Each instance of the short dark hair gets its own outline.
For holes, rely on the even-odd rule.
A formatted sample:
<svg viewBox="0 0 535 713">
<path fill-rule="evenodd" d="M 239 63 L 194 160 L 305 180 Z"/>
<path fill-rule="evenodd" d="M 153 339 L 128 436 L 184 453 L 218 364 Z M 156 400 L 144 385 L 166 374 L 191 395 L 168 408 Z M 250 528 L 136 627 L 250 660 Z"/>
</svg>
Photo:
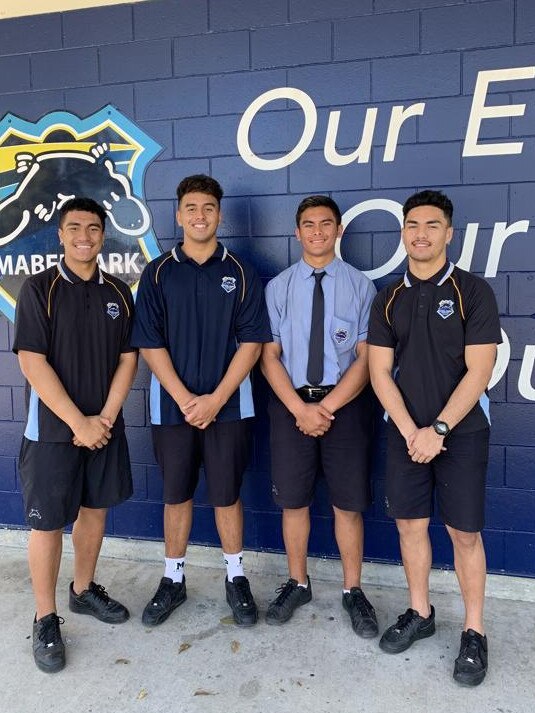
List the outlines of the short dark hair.
<svg viewBox="0 0 535 713">
<path fill-rule="evenodd" d="M 296 216 L 296 225 L 299 226 L 302 213 L 309 208 L 320 207 L 326 207 L 332 210 L 336 220 L 337 225 L 341 225 L 341 212 L 336 202 L 328 196 L 322 195 L 312 195 L 302 200 L 297 209 Z"/>
<path fill-rule="evenodd" d="M 74 211 L 83 211 L 95 214 L 99 217 L 103 232 L 105 229 L 106 213 L 103 207 L 93 199 L 84 197 L 76 197 L 68 200 L 59 210 L 59 227 L 61 228 L 68 213 Z"/>
<path fill-rule="evenodd" d="M 410 210 L 420 206 L 430 205 L 439 208 L 443 212 L 447 219 L 450 227 L 452 223 L 453 209 L 453 205 L 450 199 L 442 191 L 430 190 L 425 190 L 411 195 L 406 201 L 403 207 L 403 215 L 405 220 Z"/>
<path fill-rule="evenodd" d="M 181 200 L 187 193 L 198 192 L 213 196 L 217 201 L 219 206 L 223 195 L 223 190 L 218 181 L 207 175 L 203 174 L 195 174 L 184 178 L 179 184 L 176 191 L 179 204 Z"/>
</svg>

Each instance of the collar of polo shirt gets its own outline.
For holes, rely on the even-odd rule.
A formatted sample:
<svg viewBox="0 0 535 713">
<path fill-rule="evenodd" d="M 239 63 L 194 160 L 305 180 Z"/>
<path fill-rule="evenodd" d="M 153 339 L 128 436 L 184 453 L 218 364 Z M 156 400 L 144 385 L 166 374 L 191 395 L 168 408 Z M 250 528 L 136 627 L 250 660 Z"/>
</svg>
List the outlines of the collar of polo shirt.
<svg viewBox="0 0 535 713">
<path fill-rule="evenodd" d="M 179 243 L 171 249 L 171 253 L 175 261 L 179 262 L 185 262 L 193 260 L 185 254 L 182 249 L 183 243 Z M 212 255 L 209 259 L 219 259 L 222 261 L 226 259 L 228 253 L 227 248 L 218 242 L 216 249 Z"/>
<path fill-rule="evenodd" d="M 415 276 L 408 270 L 405 272 L 404 279 L 404 283 L 406 287 L 410 287 L 422 282 L 430 282 L 438 286 L 442 285 L 450 276 L 455 266 L 452 262 L 446 262 L 446 264 L 435 274 L 426 280 L 421 280 Z"/>
<path fill-rule="evenodd" d="M 97 264 L 97 266 L 93 275 L 88 281 L 84 280 L 77 275 L 71 270 L 68 267 L 62 259 L 61 262 L 57 264 L 57 270 L 66 281 L 74 284 L 84 282 L 94 282 L 100 284 L 102 284 L 104 281 L 102 273 Z"/>
</svg>

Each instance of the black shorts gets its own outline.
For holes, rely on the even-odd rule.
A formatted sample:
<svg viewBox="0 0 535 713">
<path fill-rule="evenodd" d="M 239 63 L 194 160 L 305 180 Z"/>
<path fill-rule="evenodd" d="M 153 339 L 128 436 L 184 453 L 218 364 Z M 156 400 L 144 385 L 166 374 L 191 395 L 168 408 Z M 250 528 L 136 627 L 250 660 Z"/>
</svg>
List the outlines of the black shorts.
<svg viewBox="0 0 535 713">
<path fill-rule="evenodd" d="M 152 425 L 152 431 L 155 456 L 163 475 L 163 501 L 167 504 L 179 504 L 192 499 L 198 482 L 200 465 L 204 464 L 209 504 L 213 506 L 224 507 L 232 505 L 238 500 L 244 473 L 249 461 L 251 431 L 249 418 L 237 421 L 214 421 L 204 431 L 188 424 L 172 425 Z"/>
<path fill-rule="evenodd" d="M 111 439 L 105 447 L 93 450 L 83 447 L 78 447 L 69 442 L 50 443 L 33 441 L 23 438 L 20 452 L 19 467 L 26 518 L 32 529 L 48 531 L 60 529 L 76 521 L 81 506 L 96 509 L 112 507 L 128 499 L 132 494 L 132 480 L 128 447 L 125 434 Z"/>
<path fill-rule="evenodd" d="M 372 411 L 370 393 L 367 388 L 361 395 L 337 411 L 330 429 L 322 436 L 316 438 L 304 434 L 295 426 L 295 418 L 272 392 L 269 405 L 271 456 L 272 490 L 274 500 L 281 508 L 294 509 L 310 506 L 313 500 L 316 481 L 322 470 L 327 482 L 331 504 L 344 511 L 363 512 L 370 505 L 369 460 L 369 449 L 371 437 Z"/>
<path fill-rule="evenodd" d="M 468 532 L 480 532 L 484 525 L 485 489 L 489 442 L 489 429 L 458 434 L 453 431 L 444 441 L 446 449 L 427 464 L 414 463 L 408 455 L 406 442 L 393 423 L 389 421 L 387 432 L 386 505 L 388 514 L 393 518 L 404 519 L 429 518 L 433 512 L 433 491 L 436 491 L 439 514 L 444 523 L 458 530 Z"/>
</svg>

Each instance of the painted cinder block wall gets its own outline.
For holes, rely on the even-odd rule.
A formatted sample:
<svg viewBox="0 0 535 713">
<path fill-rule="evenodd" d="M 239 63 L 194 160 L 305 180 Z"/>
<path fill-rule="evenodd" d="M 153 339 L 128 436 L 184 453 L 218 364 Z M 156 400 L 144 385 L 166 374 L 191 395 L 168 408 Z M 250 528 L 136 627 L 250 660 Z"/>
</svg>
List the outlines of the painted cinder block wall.
<svg viewBox="0 0 535 713">
<path fill-rule="evenodd" d="M 31 122 L 52 111 L 65 109 L 84 118 L 110 102 L 164 147 L 146 172 L 145 191 L 162 252 L 180 237 L 174 221 L 176 183 L 186 174 L 205 171 L 220 180 L 226 192 L 221 236 L 225 243 L 255 264 L 265 281 L 294 261 L 300 252 L 292 235 L 295 207 L 304 194 L 328 191 L 344 211 L 371 198 L 402 202 L 415 189 L 431 186 L 444 188 L 454 200 L 456 232 L 450 255 L 459 260 L 467 224 L 479 224 L 470 269 L 484 275 L 496 222 L 535 221 L 535 79 L 491 84 L 486 105 L 526 104 L 524 115 L 482 121 L 479 142 L 524 142 L 518 155 L 461 156 L 478 72 L 535 65 L 535 4 L 527 0 L 219 0 L 160 0 L 0 21 L 0 117 L 9 111 Z M 535 462 L 533 394 L 518 385 L 526 345 L 534 343 L 535 232 L 531 225 L 503 243 L 495 275 L 489 277 L 512 348 L 506 373 L 491 391 L 493 425 L 485 539 L 490 570 L 535 576 Z M 244 111 L 262 92 L 281 87 L 299 88 L 313 100 L 318 126 L 303 156 L 279 170 L 262 171 L 247 164 L 237 149 L 237 131 Z M 135 481 L 135 497 L 109 514 L 107 534 L 139 538 L 162 538 L 161 484 L 152 453 L 147 400 L 148 372 L 143 363 L 125 408 Z M 12 350 L 13 326 L 0 317 L 0 522 L 15 528 L 24 525 L 16 459 L 25 417 L 23 382 Z M 281 551 L 280 514 L 271 502 L 265 382 L 255 375 L 257 416 L 253 458 L 244 487 L 246 547 Z M 343 257 L 365 271 L 385 264 L 393 254 L 399 239 L 397 222 L 388 212 L 365 211 L 348 226 L 342 247 Z M 251 123 L 250 143 L 255 154 L 268 159 L 287 154 L 297 143 L 305 125 L 303 108 L 285 99 L 267 104 Z M 385 516 L 382 502 L 384 453 L 379 410 L 373 457 L 374 504 L 366 516 L 366 558 L 382 561 L 400 561 L 395 526 Z M 325 159 L 324 146 L 330 112 L 341 111 L 336 146 L 341 155 L 351 153 L 359 143 L 367 108 L 379 110 L 369 159 L 336 167 Z M 322 484 L 314 508 L 310 552 L 323 556 L 336 555 L 331 516 Z M 393 161 L 383 161 L 392 107 L 425 102 L 425 112 L 403 123 Z M 202 482 L 197 493 L 193 541 L 211 544 L 218 540 Z M 442 525 L 432 523 L 436 566 L 450 566 L 453 557 Z M 381 275 L 377 287 L 392 277 Z"/>
</svg>

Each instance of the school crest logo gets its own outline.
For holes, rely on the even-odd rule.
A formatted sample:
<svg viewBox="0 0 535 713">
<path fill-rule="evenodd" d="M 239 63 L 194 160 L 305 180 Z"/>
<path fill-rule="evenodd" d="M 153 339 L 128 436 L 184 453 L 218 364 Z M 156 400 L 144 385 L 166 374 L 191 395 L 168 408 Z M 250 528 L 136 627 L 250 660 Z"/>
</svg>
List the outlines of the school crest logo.
<svg viewBox="0 0 535 713">
<path fill-rule="evenodd" d="M 348 336 L 348 330 L 340 328 L 336 330 L 334 334 L 334 338 L 337 344 L 341 344 L 345 342 L 347 340 Z"/>
<path fill-rule="evenodd" d="M 222 278 L 222 282 L 221 285 L 222 289 L 229 293 L 235 290 L 236 288 L 236 278 L 226 276 Z"/>
<path fill-rule="evenodd" d="M 114 107 L 109 105 L 84 119 L 65 111 L 53 112 L 32 123 L 12 114 L 6 114 L 0 121 L 0 310 L 13 322 L 18 294 L 25 278 L 58 263 L 62 257 L 57 234 L 58 212 L 67 200 L 76 197 L 90 197 L 102 205 L 107 213 L 106 236 L 102 252 L 98 258 L 99 266 L 126 281 L 135 293 L 143 267 L 161 252 L 152 230 L 151 217 L 144 198 L 144 177 L 147 166 L 161 152 L 161 147 L 149 136 Z"/>
<path fill-rule="evenodd" d="M 454 312 L 454 304 L 453 300 L 441 300 L 438 307 L 437 312 L 444 320 L 451 316 Z"/>
<path fill-rule="evenodd" d="M 119 306 L 118 304 L 113 302 L 109 302 L 108 304 L 107 302 L 107 314 L 114 320 L 119 317 L 120 313 L 119 310 Z"/>
</svg>

